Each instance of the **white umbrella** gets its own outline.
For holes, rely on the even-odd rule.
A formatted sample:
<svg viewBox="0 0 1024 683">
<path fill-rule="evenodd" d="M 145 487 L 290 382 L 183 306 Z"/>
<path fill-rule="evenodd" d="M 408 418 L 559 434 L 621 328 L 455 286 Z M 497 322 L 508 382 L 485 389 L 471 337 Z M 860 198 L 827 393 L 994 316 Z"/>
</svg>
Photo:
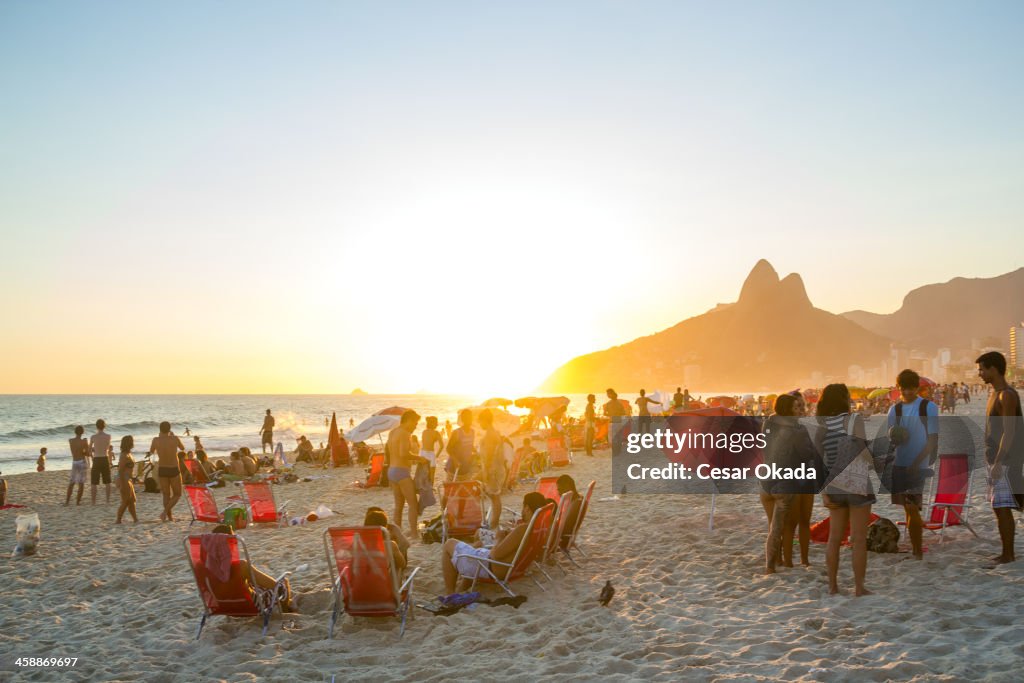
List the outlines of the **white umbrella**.
<svg viewBox="0 0 1024 683">
<path fill-rule="evenodd" d="M 474 418 L 474 424 L 477 423 L 479 413 L 486 409 L 490 412 L 493 418 L 494 429 L 504 436 L 508 436 L 518 430 L 521 426 L 521 422 L 519 417 L 506 411 L 492 408 L 485 406 L 473 406 L 468 409 L 472 411 Z"/>
<path fill-rule="evenodd" d="M 393 429 L 399 425 L 400 421 L 400 417 L 396 415 L 373 415 L 362 422 L 345 434 L 345 438 L 354 443 L 364 442 L 377 435 Z"/>
</svg>

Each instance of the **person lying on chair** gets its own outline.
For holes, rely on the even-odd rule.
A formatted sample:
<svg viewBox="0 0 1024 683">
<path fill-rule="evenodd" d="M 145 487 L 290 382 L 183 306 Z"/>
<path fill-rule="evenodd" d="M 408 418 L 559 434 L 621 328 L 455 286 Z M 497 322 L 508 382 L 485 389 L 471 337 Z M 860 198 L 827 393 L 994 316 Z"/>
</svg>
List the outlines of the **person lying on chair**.
<svg viewBox="0 0 1024 683">
<path fill-rule="evenodd" d="M 248 566 L 248 564 L 244 559 L 239 561 L 243 575 L 251 575 L 259 587 L 265 589 L 270 590 L 274 589 L 276 582 L 270 575 L 254 567 Z M 293 612 L 292 605 L 292 593 L 289 582 L 285 578 L 284 585 L 286 592 L 286 597 L 280 603 L 283 612 Z M 211 533 L 218 533 L 234 535 L 234 531 L 231 526 L 222 524 L 214 527 Z M 252 572 L 249 574 L 244 574 L 247 572 Z"/>
<path fill-rule="evenodd" d="M 551 501 L 538 492 L 531 492 L 524 495 L 521 521 L 509 531 L 499 530 L 495 538 L 495 545 L 490 548 L 481 547 L 479 542 L 473 545 L 454 539 L 445 542 L 442 555 L 442 567 L 447 595 L 456 592 L 457 584 L 460 576 L 467 580 L 480 576 L 482 572 L 480 564 L 475 558 L 508 563 L 512 561 L 524 536 L 528 523 L 536 512 Z M 508 568 L 500 564 L 492 564 L 489 569 L 500 579 L 505 578 Z"/>
</svg>

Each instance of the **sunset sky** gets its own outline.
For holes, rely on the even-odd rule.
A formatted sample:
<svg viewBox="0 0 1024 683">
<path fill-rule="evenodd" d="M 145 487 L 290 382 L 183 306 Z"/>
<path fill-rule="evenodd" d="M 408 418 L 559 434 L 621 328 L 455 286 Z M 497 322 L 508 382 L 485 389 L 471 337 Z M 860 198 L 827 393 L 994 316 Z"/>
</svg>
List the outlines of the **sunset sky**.
<svg viewBox="0 0 1024 683">
<path fill-rule="evenodd" d="M 455 2 L 403 3 L 353 2 L 0 2 L 0 318 L 0 393 L 336 393 L 360 387 L 373 392 L 527 393 L 568 358 L 655 332 L 735 297 L 756 260 L 767 257 L 781 274 L 800 272 L 814 305 L 835 312 L 858 308 L 889 313 L 913 287 L 958 276 L 993 276 L 1024 266 L 1024 52 L 1022 3 L 907 2 L 903 3 Z"/>
</svg>

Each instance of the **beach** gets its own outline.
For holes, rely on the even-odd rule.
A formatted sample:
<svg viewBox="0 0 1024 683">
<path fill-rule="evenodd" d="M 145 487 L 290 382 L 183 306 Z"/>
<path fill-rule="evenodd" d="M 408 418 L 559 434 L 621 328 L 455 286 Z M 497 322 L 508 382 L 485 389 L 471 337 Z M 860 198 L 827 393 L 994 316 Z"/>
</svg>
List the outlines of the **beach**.
<svg viewBox="0 0 1024 683">
<path fill-rule="evenodd" d="M 962 528 L 947 530 L 944 543 L 928 534 L 924 561 L 909 561 L 907 553 L 869 556 L 867 583 L 874 596 L 827 595 L 823 545 L 811 545 L 810 565 L 763 576 L 765 517 L 756 496 L 717 496 L 714 531 L 708 532 L 709 497 L 698 495 L 612 495 L 608 449 L 591 459 L 577 453 L 569 472 L 582 488 L 593 478 L 597 488 L 580 536 L 588 557 L 565 575 L 556 569 L 546 592 L 526 580 L 512 585 L 529 599 L 520 607 L 479 605 L 444 618 L 417 608 L 402 640 L 397 619 L 343 619 L 332 640 L 326 639 L 331 597 L 322 534 L 329 525 L 361 523 L 367 505 L 393 506 L 388 489 L 359 490 L 350 483 L 365 476 L 360 467 L 324 470 L 298 464 L 295 473 L 314 480 L 273 487 L 278 501 L 290 500 L 293 515 L 325 504 L 339 514 L 301 526 L 241 529 L 254 564 L 273 575 L 309 565 L 291 576 L 299 613 L 275 615 L 264 638 L 258 619 L 211 617 L 197 642 L 194 635 L 203 610 L 181 541 L 189 531 L 187 504 L 179 502 L 176 523 L 159 524 L 160 495 L 138 492 L 140 524 L 115 525 L 116 490 L 111 505 L 100 504 L 62 507 L 67 471 L 11 475 L 9 502 L 26 505 L 42 517 L 42 539 L 37 556 L 0 561 L 5 606 L 0 615 L 0 681 L 332 680 L 530 680 L 553 675 L 563 680 L 910 680 L 1018 680 L 1024 648 L 1019 636 L 1024 563 L 985 568 L 996 537 L 982 477 L 976 475 L 971 500 L 980 541 Z M 422 603 L 444 593 L 439 545 L 416 542 L 409 551 L 410 566 L 420 566 L 413 598 Z M 17 657 L 78 657 L 75 667 L 61 669 L 15 666 Z M 0 511 L 0 550 L 13 549 L 15 510 Z M 597 604 L 598 593 L 609 579 L 618 591 L 607 608 Z M 874 511 L 896 521 L 903 517 L 882 495 Z M 847 589 L 852 585 L 848 550 L 843 550 L 839 582 Z M 503 498 L 506 508 L 519 509 L 524 484 Z M 239 490 L 230 485 L 213 491 L 220 505 Z M 486 586 L 484 595 L 500 597 L 500 589 Z M 814 521 L 826 515 L 817 501 Z"/>
</svg>

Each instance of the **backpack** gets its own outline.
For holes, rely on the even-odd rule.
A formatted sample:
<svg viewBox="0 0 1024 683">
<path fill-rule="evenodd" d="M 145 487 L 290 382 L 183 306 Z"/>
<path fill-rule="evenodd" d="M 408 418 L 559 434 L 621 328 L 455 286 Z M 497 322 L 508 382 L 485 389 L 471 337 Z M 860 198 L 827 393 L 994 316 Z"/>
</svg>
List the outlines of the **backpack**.
<svg viewBox="0 0 1024 683">
<path fill-rule="evenodd" d="M 425 523 L 421 536 L 422 540 L 424 544 L 441 543 L 443 531 L 442 513 Z"/>
<path fill-rule="evenodd" d="M 144 492 L 149 493 L 161 493 L 156 479 L 151 476 L 147 476 L 144 480 Z"/>
<path fill-rule="evenodd" d="M 900 536 L 899 528 L 891 521 L 885 518 L 880 518 L 868 527 L 866 543 L 867 550 L 878 553 L 894 553 L 898 552 L 898 543 Z"/>
<path fill-rule="evenodd" d="M 928 418 L 927 413 L 927 409 L 930 402 L 927 398 L 922 398 L 919 404 L 919 416 L 927 432 L 927 422 Z M 900 402 L 895 403 L 894 409 L 896 421 L 894 422 L 899 426 L 902 416 L 902 410 L 903 404 L 901 400 Z"/>
</svg>

